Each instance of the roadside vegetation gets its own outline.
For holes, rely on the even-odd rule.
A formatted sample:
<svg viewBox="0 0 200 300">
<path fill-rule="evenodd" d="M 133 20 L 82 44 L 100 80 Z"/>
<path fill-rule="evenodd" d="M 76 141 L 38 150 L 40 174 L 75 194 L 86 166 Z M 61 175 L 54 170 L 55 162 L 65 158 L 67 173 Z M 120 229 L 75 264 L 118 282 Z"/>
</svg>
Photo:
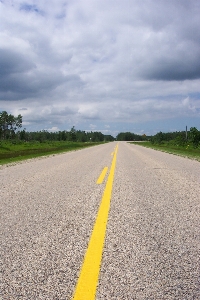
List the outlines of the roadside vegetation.
<svg viewBox="0 0 200 300">
<path fill-rule="evenodd" d="M 87 132 L 75 129 L 73 126 L 69 132 L 65 130 L 56 132 L 49 132 L 44 130 L 37 132 L 27 132 L 25 129 L 21 130 L 22 126 L 22 118 L 21 114 L 16 117 L 4 111 L 0 113 L 0 164 L 2 164 L 45 155 L 59 153 L 84 148 L 115 140 L 111 135 L 105 135 L 100 132 Z"/>
<path fill-rule="evenodd" d="M 96 145 L 97 145 L 103 142 L 81 142 L 59 141 L 45 141 L 41 142 L 37 141 L 31 141 L 27 142 L 19 141 L 0 141 L 0 164 L 4 164 L 8 163 L 41 156 L 47 155 L 76 150 Z"/>
<path fill-rule="evenodd" d="M 122 132 L 117 135 L 116 139 L 110 135 L 105 135 L 100 132 L 88 132 L 77 130 L 73 126 L 70 131 L 65 130 L 56 132 L 43 131 L 35 132 L 27 132 L 24 128 L 22 131 L 22 116 L 20 115 L 16 116 L 16 117 L 4 111 L 0 113 L 0 164 L 8 163 L 30 158 L 79 149 L 99 144 L 116 140 L 119 141 L 140 142 L 139 145 L 155 149 L 189 157 L 200 161 L 200 132 L 197 128 L 193 127 L 187 132 L 183 131 L 179 132 L 170 132 L 166 133 L 160 132 L 153 136 L 140 135 L 129 132 Z"/>
<path fill-rule="evenodd" d="M 156 135 L 149 138 L 148 141 L 144 141 L 136 144 L 142 146 L 143 146 L 166 152 L 172 153 L 178 155 L 185 156 L 200 161 L 200 132 L 196 127 L 192 127 L 188 132 L 183 131 L 181 132 L 174 132 L 164 133 L 160 132 L 156 134 Z"/>
<path fill-rule="evenodd" d="M 141 135 L 135 134 L 136 133 L 126 132 L 121 132 L 116 136 L 116 140 L 119 141 L 144 141 L 149 139 L 151 137 L 146 136 L 145 134 Z"/>
</svg>

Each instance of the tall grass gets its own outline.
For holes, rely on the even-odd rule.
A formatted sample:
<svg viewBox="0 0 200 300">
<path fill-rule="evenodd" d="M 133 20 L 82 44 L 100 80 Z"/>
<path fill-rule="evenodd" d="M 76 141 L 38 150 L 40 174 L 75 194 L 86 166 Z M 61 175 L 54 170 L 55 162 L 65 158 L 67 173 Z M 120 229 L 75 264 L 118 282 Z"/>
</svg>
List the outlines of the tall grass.
<svg viewBox="0 0 200 300">
<path fill-rule="evenodd" d="M 0 164 L 3 164 L 36 157 L 41 156 L 69 151 L 74 150 L 76 150 L 96 145 L 101 143 L 89 142 L 80 142 L 58 141 L 50 141 L 39 143 L 41 142 L 34 141 L 30 142 L 16 141 L 0 141 Z"/>
<path fill-rule="evenodd" d="M 194 148 L 192 144 L 190 143 L 184 144 L 186 145 L 181 146 L 177 144 L 177 145 L 173 142 L 163 142 L 159 144 L 153 144 L 150 142 L 133 142 L 131 143 L 146 147 L 161 151 L 162 151 L 186 157 L 200 161 L 200 148 Z"/>
</svg>

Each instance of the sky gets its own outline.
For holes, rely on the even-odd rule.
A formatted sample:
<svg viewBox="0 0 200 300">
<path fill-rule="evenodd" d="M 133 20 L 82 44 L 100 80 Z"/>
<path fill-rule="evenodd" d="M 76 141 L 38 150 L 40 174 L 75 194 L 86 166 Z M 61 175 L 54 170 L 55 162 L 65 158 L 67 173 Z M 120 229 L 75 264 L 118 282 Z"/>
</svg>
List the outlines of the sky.
<svg viewBox="0 0 200 300">
<path fill-rule="evenodd" d="M 20 113 L 23 117 L 23 127 L 28 131 L 38 131 L 42 130 L 55 131 L 70 130 L 74 125 L 77 130 L 96 131 L 115 136 L 120 132 L 128 131 L 139 134 L 153 135 L 160 131 L 165 132 L 185 130 L 185 126 L 200 128 L 200 0 L 69 0 L 24 0 L 0 0 L 0 111 L 6 111 L 16 116 Z"/>
</svg>

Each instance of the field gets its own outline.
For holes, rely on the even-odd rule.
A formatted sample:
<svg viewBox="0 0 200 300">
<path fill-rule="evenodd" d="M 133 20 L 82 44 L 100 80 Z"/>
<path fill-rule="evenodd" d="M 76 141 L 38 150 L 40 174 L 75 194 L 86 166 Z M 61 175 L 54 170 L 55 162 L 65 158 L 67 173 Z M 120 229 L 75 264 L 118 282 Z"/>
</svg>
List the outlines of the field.
<svg viewBox="0 0 200 300">
<path fill-rule="evenodd" d="M 150 142 L 131 142 L 131 143 L 146 147 L 161 151 L 167 152 L 173 154 L 182 156 L 186 157 L 200 161 L 200 149 L 198 148 L 194 149 L 192 145 L 188 143 L 186 146 L 179 146 L 173 145 L 167 142 L 164 142 L 160 144 L 153 144 Z"/>
<path fill-rule="evenodd" d="M 46 155 L 50 154 L 54 154 L 84 148 L 96 145 L 101 143 L 89 142 L 79 142 L 59 141 L 55 141 L 41 142 L 41 143 L 36 141 L 32 142 L 12 141 L 0 141 L 0 164 L 4 164 L 17 161 Z"/>
</svg>

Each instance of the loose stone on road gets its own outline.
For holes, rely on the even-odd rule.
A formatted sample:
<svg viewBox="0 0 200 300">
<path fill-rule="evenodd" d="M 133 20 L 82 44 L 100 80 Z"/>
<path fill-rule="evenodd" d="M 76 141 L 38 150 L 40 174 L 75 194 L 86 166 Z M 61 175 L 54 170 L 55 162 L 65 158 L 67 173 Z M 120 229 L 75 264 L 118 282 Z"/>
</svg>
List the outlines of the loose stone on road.
<svg viewBox="0 0 200 300">
<path fill-rule="evenodd" d="M 195 161 L 124 142 L 119 142 L 107 227 L 98 283 L 95 297 L 85 300 L 120 300 L 124 299 L 149 300 L 176 300 L 200 300 L 199 277 L 200 213 L 200 163 Z M 0 168 L 1 214 L 1 269 L 2 275 L 1 296 L 3 300 L 30 299 L 72 299 L 98 211 L 106 185 L 115 147 L 118 143 L 114 142 L 78 151 L 28 161 L 12 166 Z M 108 167 L 107 173 L 103 174 L 99 185 L 97 181 L 104 167 Z"/>
</svg>

